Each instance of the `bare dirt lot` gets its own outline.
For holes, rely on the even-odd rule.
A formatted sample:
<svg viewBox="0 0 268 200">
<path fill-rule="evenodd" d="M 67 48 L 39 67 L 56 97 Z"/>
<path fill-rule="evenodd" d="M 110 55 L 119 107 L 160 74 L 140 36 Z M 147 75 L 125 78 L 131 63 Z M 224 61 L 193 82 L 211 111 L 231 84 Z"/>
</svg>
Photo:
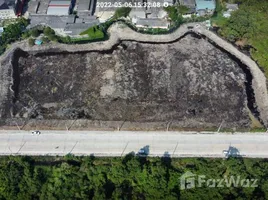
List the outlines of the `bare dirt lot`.
<svg viewBox="0 0 268 200">
<path fill-rule="evenodd" d="M 154 44 L 131 42 L 123 42 L 109 52 L 65 53 L 45 53 L 31 54 L 19 52 L 17 56 L 18 60 L 14 69 L 17 87 L 12 103 L 6 105 L 11 112 L 7 112 L 5 117 L 10 118 L 67 120 L 68 119 L 82 119 L 112 121 L 159 122 L 178 121 L 178 126 L 191 127 L 217 127 L 223 121 L 231 127 L 249 127 L 251 123 L 248 111 L 248 100 L 246 86 L 246 75 L 240 66 L 225 53 L 215 47 L 204 39 L 196 38 L 191 35 L 187 36 L 176 42 L 168 44 Z"/>
</svg>

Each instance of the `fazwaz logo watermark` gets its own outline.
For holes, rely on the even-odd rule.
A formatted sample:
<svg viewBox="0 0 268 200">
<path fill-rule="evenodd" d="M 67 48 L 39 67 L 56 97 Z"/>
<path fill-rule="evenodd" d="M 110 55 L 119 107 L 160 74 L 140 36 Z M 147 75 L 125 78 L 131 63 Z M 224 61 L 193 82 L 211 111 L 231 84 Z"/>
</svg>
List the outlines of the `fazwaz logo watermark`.
<svg viewBox="0 0 268 200">
<path fill-rule="evenodd" d="M 246 179 L 242 178 L 239 176 L 224 176 L 223 178 L 219 179 L 208 178 L 207 179 L 205 175 L 196 175 L 189 171 L 185 172 L 180 178 L 180 189 L 182 190 L 195 188 L 200 187 L 208 187 L 213 188 L 220 187 L 218 188 L 231 187 L 258 187 L 258 183 L 257 185 L 258 180 L 256 179 Z"/>
</svg>

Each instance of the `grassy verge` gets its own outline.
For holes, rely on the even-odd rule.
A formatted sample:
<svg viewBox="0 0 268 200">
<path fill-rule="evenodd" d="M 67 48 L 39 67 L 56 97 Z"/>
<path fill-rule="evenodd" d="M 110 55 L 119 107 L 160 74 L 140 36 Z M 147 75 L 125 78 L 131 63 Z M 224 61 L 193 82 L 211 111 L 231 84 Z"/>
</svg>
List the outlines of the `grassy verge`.
<svg viewBox="0 0 268 200">
<path fill-rule="evenodd" d="M 91 39 L 99 39 L 104 38 L 104 34 L 105 35 L 103 31 L 101 30 L 100 30 L 99 26 L 95 26 L 91 27 L 79 34 L 81 35 L 85 35 L 89 36 L 86 38 Z"/>
</svg>

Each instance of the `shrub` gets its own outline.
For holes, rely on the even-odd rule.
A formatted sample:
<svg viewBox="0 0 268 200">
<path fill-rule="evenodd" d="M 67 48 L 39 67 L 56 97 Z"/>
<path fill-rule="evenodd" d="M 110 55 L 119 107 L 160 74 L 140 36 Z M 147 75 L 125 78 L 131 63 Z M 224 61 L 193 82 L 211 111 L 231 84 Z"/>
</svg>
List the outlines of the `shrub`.
<svg viewBox="0 0 268 200">
<path fill-rule="evenodd" d="M 49 41 L 50 40 L 46 37 L 42 37 L 41 39 L 43 42 L 44 43 L 48 43 Z"/>
<path fill-rule="evenodd" d="M 22 34 L 22 39 L 26 39 L 30 37 L 31 35 L 29 31 L 27 31 Z"/>
<path fill-rule="evenodd" d="M 41 34 L 40 33 L 37 29 L 32 29 L 31 32 L 31 36 L 33 37 L 37 37 Z"/>
<path fill-rule="evenodd" d="M 55 31 L 49 27 L 45 27 L 44 30 L 44 34 L 47 36 L 55 34 Z"/>
<path fill-rule="evenodd" d="M 114 16 L 115 18 L 126 17 L 128 16 L 131 10 L 131 8 L 129 7 L 120 7 L 122 8 L 118 8 L 115 12 Z"/>
<path fill-rule="evenodd" d="M 50 41 L 58 41 L 58 39 L 56 35 L 55 34 L 51 34 L 47 36 Z"/>
<path fill-rule="evenodd" d="M 29 38 L 28 43 L 30 46 L 34 46 L 35 44 L 35 39 L 31 38 Z"/>
</svg>

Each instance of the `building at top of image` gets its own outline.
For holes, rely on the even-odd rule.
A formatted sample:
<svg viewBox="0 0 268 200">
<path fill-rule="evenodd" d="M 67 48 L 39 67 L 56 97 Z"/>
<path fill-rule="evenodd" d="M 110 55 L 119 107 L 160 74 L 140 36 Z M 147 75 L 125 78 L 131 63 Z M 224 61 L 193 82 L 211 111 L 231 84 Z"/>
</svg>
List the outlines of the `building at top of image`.
<svg viewBox="0 0 268 200">
<path fill-rule="evenodd" d="M 210 15 L 214 13 L 216 7 L 216 3 L 215 0 L 196 0 L 196 9 L 197 15 L 202 16 L 206 15 Z"/>
<path fill-rule="evenodd" d="M 2 20 L 16 18 L 16 1 L 14 0 L 0 0 L 0 20 Z"/>
<path fill-rule="evenodd" d="M 196 1 L 194 0 L 179 0 L 180 5 L 182 5 L 188 8 L 189 9 L 188 11 L 189 15 L 191 13 L 195 13 L 196 11 Z"/>
<path fill-rule="evenodd" d="M 69 15 L 71 11 L 72 7 L 72 5 L 71 0 L 51 0 L 49 4 L 48 5 L 47 14 L 50 15 Z"/>
<path fill-rule="evenodd" d="M 78 16 L 92 16 L 94 13 L 96 4 L 96 0 L 77 0 L 77 12 Z"/>
</svg>

